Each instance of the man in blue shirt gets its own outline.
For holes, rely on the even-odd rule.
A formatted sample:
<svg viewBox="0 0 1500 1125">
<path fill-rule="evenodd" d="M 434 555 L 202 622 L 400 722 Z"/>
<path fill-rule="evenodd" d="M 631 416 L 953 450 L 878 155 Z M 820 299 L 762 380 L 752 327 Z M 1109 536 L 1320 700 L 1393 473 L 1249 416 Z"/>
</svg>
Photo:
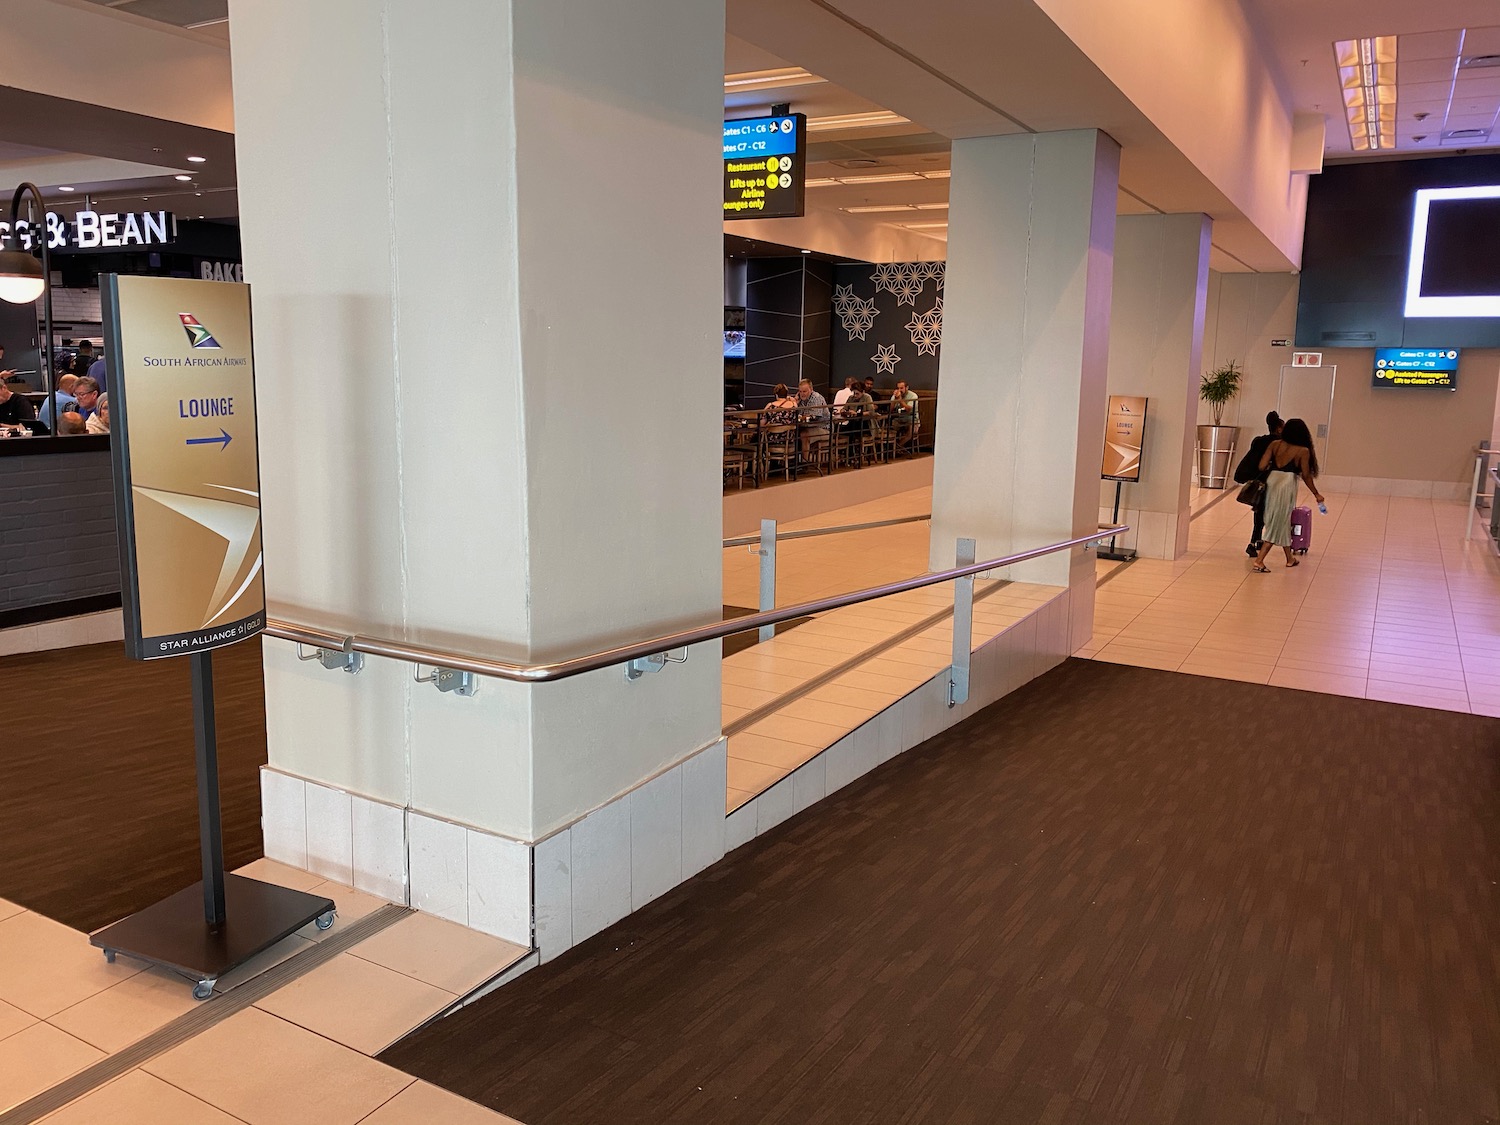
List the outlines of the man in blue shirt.
<svg viewBox="0 0 1500 1125">
<path fill-rule="evenodd" d="M 73 393 L 78 378 L 71 374 L 65 374 L 58 378 L 57 389 L 53 394 L 51 400 L 44 401 L 40 409 L 39 417 L 49 430 L 53 429 L 53 414 L 60 414 L 78 410 L 78 403 Z"/>
<path fill-rule="evenodd" d="M 76 401 L 75 411 L 85 420 L 96 411 L 98 399 L 101 393 L 98 385 L 94 379 L 88 376 L 76 379 L 73 389 L 73 396 Z"/>
<path fill-rule="evenodd" d="M 93 362 L 88 369 L 87 376 L 93 379 L 101 393 L 107 393 L 106 364 L 105 358 L 102 356 Z"/>
</svg>

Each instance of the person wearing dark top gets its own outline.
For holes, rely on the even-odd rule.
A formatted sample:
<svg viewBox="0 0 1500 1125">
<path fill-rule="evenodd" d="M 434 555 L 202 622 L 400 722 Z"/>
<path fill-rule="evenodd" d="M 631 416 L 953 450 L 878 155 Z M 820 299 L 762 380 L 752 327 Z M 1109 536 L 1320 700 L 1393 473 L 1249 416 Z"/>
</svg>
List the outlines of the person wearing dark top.
<svg viewBox="0 0 1500 1125">
<path fill-rule="evenodd" d="M 91 341 L 84 340 L 79 342 L 71 367 L 71 373 L 76 376 L 81 377 L 88 375 L 90 368 L 96 360 Z"/>
<path fill-rule="evenodd" d="M 34 409 L 25 397 L 14 392 L 3 378 L 11 372 L 0 372 L 0 425 L 13 426 L 32 421 L 36 417 Z"/>
<path fill-rule="evenodd" d="M 1261 460 L 1270 443 L 1278 438 L 1283 430 L 1283 421 L 1274 409 L 1266 415 L 1267 433 L 1256 437 L 1235 470 L 1234 481 L 1239 484 L 1245 484 L 1254 479 L 1264 479 L 1265 475 L 1260 469 Z M 1254 557 L 1258 554 L 1261 546 L 1264 527 L 1264 506 L 1265 496 L 1263 492 L 1260 499 L 1253 507 L 1253 525 L 1250 541 L 1246 549 L 1247 556 Z"/>
</svg>

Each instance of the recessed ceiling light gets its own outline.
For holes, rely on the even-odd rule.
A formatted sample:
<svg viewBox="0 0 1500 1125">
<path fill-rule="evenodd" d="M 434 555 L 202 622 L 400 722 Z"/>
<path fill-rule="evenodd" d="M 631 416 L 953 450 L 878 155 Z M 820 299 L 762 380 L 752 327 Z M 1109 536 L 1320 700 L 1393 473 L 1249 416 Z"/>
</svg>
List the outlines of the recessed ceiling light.
<svg viewBox="0 0 1500 1125">
<path fill-rule="evenodd" d="M 185 158 L 188 162 L 197 163 L 205 163 L 207 158 L 194 155 L 189 155 Z"/>
<path fill-rule="evenodd" d="M 174 179 L 180 182 L 186 182 L 190 181 L 192 177 L 190 175 L 180 174 L 173 177 Z"/>
<path fill-rule="evenodd" d="M 861 214 L 896 212 L 918 210 L 936 210 L 947 209 L 948 203 L 922 203 L 879 205 L 865 205 L 851 206 L 840 208 L 848 213 Z"/>
<path fill-rule="evenodd" d="M 950 225 L 946 222 L 920 222 L 918 223 L 912 223 L 902 224 L 906 229 L 915 230 L 932 230 L 945 229 Z"/>
<path fill-rule="evenodd" d="M 803 254 L 811 254 L 811 249 L 802 249 L 800 252 Z"/>
<path fill-rule="evenodd" d="M 58 190 L 65 192 L 72 192 L 76 190 L 73 186 L 60 186 Z"/>
</svg>

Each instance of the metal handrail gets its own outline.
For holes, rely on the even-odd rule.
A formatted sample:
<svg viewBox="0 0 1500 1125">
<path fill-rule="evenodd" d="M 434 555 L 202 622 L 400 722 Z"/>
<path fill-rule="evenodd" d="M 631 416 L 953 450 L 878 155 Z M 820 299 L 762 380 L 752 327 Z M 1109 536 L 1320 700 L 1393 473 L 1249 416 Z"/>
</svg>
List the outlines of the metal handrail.
<svg viewBox="0 0 1500 1125">
<path fill-rule="evenodd" d="M 777 531 L 776 540 L 780 541 L 820 536 L 862 530 L 880 528 L 930 520 L 931 513 L 897 518 L 879 521 L 786 532 Z M 761 541 L 761 536 L 757 534 L 724 539 L 722 545 L 725 548 L 748 545 L 758 545 Z"/>
<path fill-rule="evenodd" d="M 281 639 L 349 653 L 355 652 L 524 683 L 550 682 L 746 632 L 798 618 L 902 593 L 1008 566 L 1094 542 L 1129 530 L 1129 525 L 1118 525 L 1095 533 L 1035 549 L 852 592 L 690 629 L 556 662 L 524 664 L 463 655 L 419 645 L 359 635 L 346 635 L 292 622 L 268 619 L 265 632 Z"/>
</svg>

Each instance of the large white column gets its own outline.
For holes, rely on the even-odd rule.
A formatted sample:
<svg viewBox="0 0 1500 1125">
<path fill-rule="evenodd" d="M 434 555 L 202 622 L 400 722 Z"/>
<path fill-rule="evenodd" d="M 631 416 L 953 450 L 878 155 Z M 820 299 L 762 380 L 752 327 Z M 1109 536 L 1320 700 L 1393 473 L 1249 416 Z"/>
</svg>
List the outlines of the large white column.
<svg viewBox="0 0 1500 1125">
<path fill-rule="evenodd" d="M 256 318 L 268 594 L 279 614 L 501 659 L 550 660 L 717 618 L 720 608 L 718 444 L 723 4 L 696 0 L 321 0 L 233 0 L 231 10 L 242 235 Z M 271 777 L 267 784 L 267 843 L 296 861 L 297 795 L 305 802 L 306 862 L 391 890 L 399 873 L 418 906 L 509 936 L 529 925 L 531 845 L 591 814 L 587 871 L 569 901 L 589 933 L 633 904 L 696 871 L 715 846 L 682 829 L 711 802 L 722 853 L 723 792 L 717 643 L 693 651 L 689 662 L 629 683 L 619 667 L 558 684 L 523 686 L 485 679 L 471 700 L 413 683 L 411 667 L 373 658 L 356 677 L 298 662 L 289 644 L 265 643 Z M 388 826 L 366 842 L 360 818 Z M 654 777 L 649 800 L 625 796 Z"/>
<path fill-rule="evenodd" d="M 975 537 L 980 559 L 1075 537 L 1095 529 L 1104 409 L 1119 146 L 1104 134 L 1093 130 L 954 141 L 933 509 L 931 565 L 951 567 L 956 538 Z M 1073 648 L 1087 638 L 1092 615 L 1093 555 L 1060 553 L 1012 568 L 1011 578 L 1072 588 Z"/>
<path fill-rule="evenodd" d="M 1120 517 L 1134 528 L 1126 540 L 1144 557 L 1175 559 L 1186 553 L 1190 516 L 1190 466 L 1194 448 L 1208 281 L 1211 219 L 1203 214 L 1121 216 L 1117 221 L 1109 344 L 1108 394 L 1149 398 L 1140 481 L 1122 486 Z M 1099 492 L 1101 517 L 1112 515 L 1115 485 L 1104 481 Z"/>
</svg>

